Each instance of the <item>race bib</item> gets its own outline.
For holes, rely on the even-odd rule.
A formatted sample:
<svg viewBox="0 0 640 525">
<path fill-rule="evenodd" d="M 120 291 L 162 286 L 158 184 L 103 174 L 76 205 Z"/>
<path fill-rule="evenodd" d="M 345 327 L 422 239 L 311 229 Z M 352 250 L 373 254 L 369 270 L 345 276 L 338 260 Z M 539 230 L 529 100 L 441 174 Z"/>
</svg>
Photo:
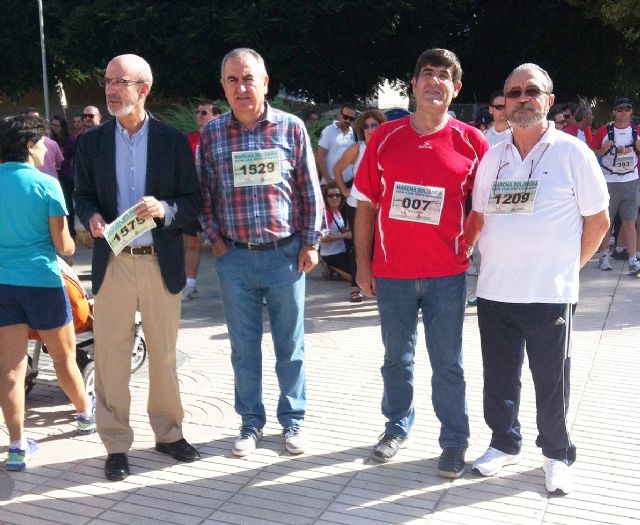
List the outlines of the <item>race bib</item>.
<svg viewBox="0 0 640 525">
<path fill-rule="evenodd" d="M 123 248 L 144 233 L 156 227 L 156 222 L 152 219 L 143 219 L 136 216 L 136 205 L 127 210 L 120 216 L 105 228 L 104 236 L 115 255 L 119 255 Z"/>
<path fill-rule="evenodd" d="M 445 193 L 445 188 L 409 184 L 400 182 L 395 182 L 392 201 L 389 213 L 389 218 L 400 220 L 436 225 L 439 224 Z"/>
<path fill-rule="evenodd" d="M 240 187 L 269 185 L 281 182 L 282 178 L 280 161 L 277 149 L 269 149 L 267 150 L 262 150 L 238 152 L 232 152 L 232 159 L 234 178 L 234 187 Z"/>
<path fill-rule="evenodd" d="M 530 179 L 526 180 L 500 180 L 492 182 L 491 191 L 486 208 L 484 213 L 488 215 L 511 214 L 525 214 L 529 215 L 533 213 L 535 199 L 540 180 L 538 179 Z"/>
</svg>

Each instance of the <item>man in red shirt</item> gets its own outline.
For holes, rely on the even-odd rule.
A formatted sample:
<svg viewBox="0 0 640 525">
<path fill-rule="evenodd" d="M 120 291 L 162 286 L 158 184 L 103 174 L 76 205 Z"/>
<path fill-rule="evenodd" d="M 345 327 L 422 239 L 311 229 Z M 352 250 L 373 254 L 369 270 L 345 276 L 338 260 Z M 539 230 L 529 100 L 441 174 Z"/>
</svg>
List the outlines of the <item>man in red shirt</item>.
<svg viewBox="0 0 640 525">
<path fill-rule="evenodd" d="M 201 242 L 199 234 L 202 230 L 199 221 L 197 220 L 182 228 L 185 241 L 185 259 L 186 285 L 182 292 L 182 301 L 186 302 L 196 297 L 198 293 L 197 288 L 197 277 L 201 256 Z M 201 129 L 203 125 L 221 115 L 222 112 L 219 106 L 212 101 L 203 101 L 198 106 L 196 110 L 196 118 L 198 129 L 187 134 L 187 138 L 191 147 L 197 166 L 199 166 L 198 149 L 200 139 Z"/>
<path fill-rule="evenodd" d="M 451 117 L 447 112 L 452 101 L 460 91 L 462 70 L 456 54 L 444 49 L 429 49 L 419 57 L 412 80 L 412 87 L 416 102 L 416 112 L 401 119 L 381 124 L 371 137 L 356 176 L 351 194 L 358 199 L 356 226 L 357 282 L 367 296 L 377 296 L 385 354 L 382 372 L 384 387 L 382 411 L 388 420 L 385 431 L 373 451 L 373 459 L 384 463 L 394 456 L 408 436 L 414 419 L 413 394 L 413 371 L 418 313 L 422 310 L 427 346 L 433 371 L 432 386 L 432 402 L 441 427 L 439 443 L 443 451 L 438 463 L 438 474 L 447 477 L 460 477 L 465 469 L 464 455 L 468 444 L 469 430 L 465 399 L 465 385 L 462 364 L 462 329 L 466 291 L 466 271 L 469 265 L 467 249 L 463 236 L 465 205 L 479 161 L 488 149 L 488 143 L 480 131 Z M 375 228 L 375 246 L 371 255 Z"/>
</svg>

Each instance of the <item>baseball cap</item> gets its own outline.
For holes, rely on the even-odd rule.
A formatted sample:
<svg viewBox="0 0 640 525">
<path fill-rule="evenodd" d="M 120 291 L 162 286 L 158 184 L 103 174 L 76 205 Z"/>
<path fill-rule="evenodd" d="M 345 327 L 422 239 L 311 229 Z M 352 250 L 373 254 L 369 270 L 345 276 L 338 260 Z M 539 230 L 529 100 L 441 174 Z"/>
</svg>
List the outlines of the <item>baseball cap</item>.
<svg viewBox="0 0 640 525">
<path fill-rule="evenodd" d="M 614 108 L 617 108 L 618 106 L 625 105 L 633 105 L 630 99 L 626 97 L 619 97 L 615 99 L 614 104 Z"/>
</svg>

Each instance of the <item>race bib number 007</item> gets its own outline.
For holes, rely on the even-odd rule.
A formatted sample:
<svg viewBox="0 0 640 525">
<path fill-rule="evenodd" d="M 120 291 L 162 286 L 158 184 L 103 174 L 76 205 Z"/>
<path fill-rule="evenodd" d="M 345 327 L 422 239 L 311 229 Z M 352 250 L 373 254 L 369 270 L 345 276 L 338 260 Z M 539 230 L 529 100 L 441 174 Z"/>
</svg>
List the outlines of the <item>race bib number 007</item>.
<svg viewBox="0 0 640 525">
<path fill-rule="evenodd" d="M 530 179 L 528 180 L 499 180 L 492 183 L 489 199 L 484 213 L 488 215 L 509 214 L 525 214 L 529 215 L 533 213 L 535 200 L 540 179 Z"/>
<path fill-rule="evenodd" d="M 243 187 L 275 184 L 282 181 L 279 155 L 277 149 L 271 149 L 267 150 L 262 150 L 238 152 L 232 152 L 232 159 L 234 178 L 234 187 Z"/>
<path fill-rule="evenodd" d="M 394 186 L 392 201 L 389 213 L 389 218 L 401 220 L 435 225 L 439 225 L 445 193 L 445 188 L 418 185 L 396 182 Z"/>
<path fill-rule="evenodd" d="M 127 210 L 120 216 L 105 228 L 104 236 L 115 255 L 119 255 L 124 247 L 144 233 L 156 227 L 156 222 L 152 219 L 143 219 L 136 216 L 136 205 Z"/>
</svg>

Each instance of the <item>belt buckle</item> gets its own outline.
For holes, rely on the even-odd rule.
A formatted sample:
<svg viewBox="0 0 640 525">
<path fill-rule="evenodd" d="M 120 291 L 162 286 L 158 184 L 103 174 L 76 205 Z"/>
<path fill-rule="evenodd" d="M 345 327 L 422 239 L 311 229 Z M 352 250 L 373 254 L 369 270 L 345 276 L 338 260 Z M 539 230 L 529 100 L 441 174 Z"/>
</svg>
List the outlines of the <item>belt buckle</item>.
<svg viewBox="0 0 640 525">
<path fill-rule="evenodd" d="M 248 250 L 251 251 L 253 251 L 259 249 L 260 245 L 261 244 L 256 243 L 252 243 L 248 242 L 246 245 Z"/>
</svg>

